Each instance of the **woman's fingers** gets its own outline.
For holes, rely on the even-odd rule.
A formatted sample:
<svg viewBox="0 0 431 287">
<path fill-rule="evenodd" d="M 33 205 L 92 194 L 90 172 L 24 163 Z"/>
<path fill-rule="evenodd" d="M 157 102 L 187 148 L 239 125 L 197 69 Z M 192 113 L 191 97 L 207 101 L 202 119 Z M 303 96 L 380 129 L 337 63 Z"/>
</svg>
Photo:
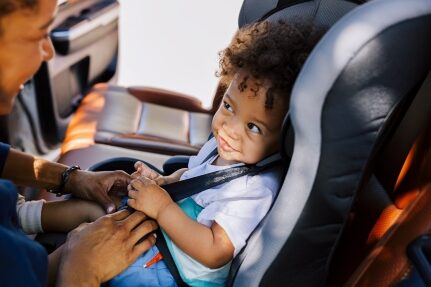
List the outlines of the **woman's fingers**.
<svg viewBox="0 0 431 287">
<path fill-rule="evenodd" d="M 158 227 L 157 223 L 153 220 L 151 220 L 147 219 L 135 228 L 131 233 L 130 240 L 135 244 L 140 240 L 146 235 L 154 237 L 153 234 L 149 234 L 151 232 L 156 230 Z"/>
<path fill-rule="evenodd" d="M 121 221 L 121 224 L 123 224 L 127 230 L 131 230 L 135 228 L 145 220 L 148 218 L 144 213 L 137 211 L 136 211 L 132 213 L 127 217 Z"/>
<path fill-rule="evenodd" d="M 115 221 L 120 221 L 125 219 L 126 218 L 130 215 L 130 212 L 125 209 L 122 210 L 118 211 L 109 215 L 106 215 L 114 218 L 113 219 L 117 220 Z"/>
</svg>

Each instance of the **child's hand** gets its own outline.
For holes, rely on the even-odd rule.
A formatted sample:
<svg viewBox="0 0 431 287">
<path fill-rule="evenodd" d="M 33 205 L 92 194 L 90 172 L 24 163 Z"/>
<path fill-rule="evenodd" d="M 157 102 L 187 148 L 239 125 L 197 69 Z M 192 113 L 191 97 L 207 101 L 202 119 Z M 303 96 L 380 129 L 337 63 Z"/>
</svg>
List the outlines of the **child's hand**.
<svg viewBox="0 0 431 287">
<path fill-rule="evenodd" d="M 187 168 L 183 168 L 176 171 L 170 175 L 169 176 L 165 176 L 161 175 L 152 169 L 150 168 L 145 164 L 143 162 L 137 161 L 134 166 L 136 170 L 132 175 L 133 178 L 137 178 L 143 176 L 155 181 L 159 186 L 172 183 L 179 181 L 180 178 L 182 174 L 186 171 L 187 171 Z"/>
<path fill-rule="evenodd" d="M 161 175 L 152 169 L 142 162 L 141 161 L 137 161 L 134 165 L 136 172 L 134 172 L 131 176 L 134 178 L 145 177 L 154 181 L 159 185 L 163 185 L 166 184 L 165 177 Z"/>
<path fill-rule="evenodd" d="M 161 212 L 171 204 L 174 203 L 168 193 L 155 182 L 155 181 L 145 177 L 139 177 L 139 178 L 132 180 L 128 187 L 128 198 L 127 204 L 131 207 L 148 215 L 148 216 L 157 220 Z"/>
</svg>

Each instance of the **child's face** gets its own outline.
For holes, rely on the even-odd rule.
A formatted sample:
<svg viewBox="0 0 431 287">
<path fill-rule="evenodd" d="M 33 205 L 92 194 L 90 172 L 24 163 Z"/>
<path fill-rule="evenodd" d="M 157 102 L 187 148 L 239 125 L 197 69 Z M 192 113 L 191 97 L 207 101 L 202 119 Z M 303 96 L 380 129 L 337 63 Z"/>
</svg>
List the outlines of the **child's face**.
<svg viewBox="0 0 431 287">
<path fill-rule="evenodd" d="M 265 109 L 266 91 L 267 93 L 268 83 L 260 83 L 250 76 L 246 82 L 246 88 L 240 91 L 240 85 L 247 74 L 242 72 L 235 75 L 223 98 L 222 102 L 213 119 L 212 124 L 212 130 L 218 144 L 218 155 L 223 159 L 225 164 L 231 164 L 241 162 L 249 164 L 253 164 L 258 162 L 278 150 L 280 143 L 281 128 L 283 119 L 287 110 L 287 102 L 275 97 L 272 109 Z"/>
</svg>

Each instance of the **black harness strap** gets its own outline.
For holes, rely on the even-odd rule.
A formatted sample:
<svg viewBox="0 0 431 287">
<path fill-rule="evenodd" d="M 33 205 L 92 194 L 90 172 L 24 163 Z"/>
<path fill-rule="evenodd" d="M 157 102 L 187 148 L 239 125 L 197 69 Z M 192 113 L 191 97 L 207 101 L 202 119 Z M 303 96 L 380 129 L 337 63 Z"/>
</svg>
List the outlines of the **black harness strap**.
<svg viewBox="0 0 431 287">
<path fill-rule="evenodd" d="M 213 172 L 184 180 L 162 186 L 170 195 L 174 201 L 178 201 L 218 185 L 225 183 L 242 176 L 249 174 L 255 174 L 261 171 L 277 165 L 281 163 L 281 158 L 277 155 L 271 157 L 271 159 L 268 158 L 266 162 L 259 165 L 244 165 L 225 169 Z"/>
</svg>

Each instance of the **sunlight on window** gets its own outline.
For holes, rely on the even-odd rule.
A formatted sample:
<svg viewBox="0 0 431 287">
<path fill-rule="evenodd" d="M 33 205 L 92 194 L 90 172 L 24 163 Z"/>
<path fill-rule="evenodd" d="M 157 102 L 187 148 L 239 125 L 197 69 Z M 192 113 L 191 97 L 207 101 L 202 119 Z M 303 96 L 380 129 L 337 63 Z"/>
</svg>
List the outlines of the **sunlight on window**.
<svg viewBox="0 0 431 287">
<path fill-rule="evenodd" d="M 120 2 L 121 7 L 120 20 L 119 85 L 130 85 L 151 86 L 181 92 L 199 98 L 207 108 L 211 104 L 218 80 L 214 74 L 218 67 L 218 52 L 227 45 L 238 27 L 238 14 L 243 0 L 230 0 L 208 1 L 193 0 L 179 1 L 128 1 L 124 0 Z"/>
</svg>

